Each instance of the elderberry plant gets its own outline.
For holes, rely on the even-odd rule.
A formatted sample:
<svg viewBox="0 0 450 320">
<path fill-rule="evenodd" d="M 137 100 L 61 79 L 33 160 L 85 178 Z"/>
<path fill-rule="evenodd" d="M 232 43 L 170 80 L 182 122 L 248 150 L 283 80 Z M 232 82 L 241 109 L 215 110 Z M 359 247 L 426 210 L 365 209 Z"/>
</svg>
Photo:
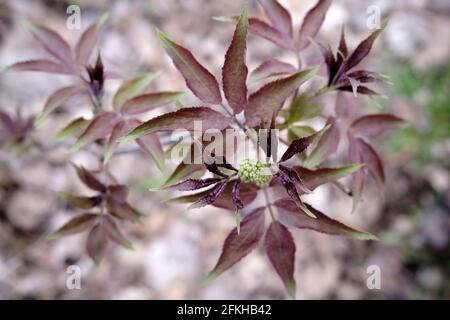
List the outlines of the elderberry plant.
<svg viewBox="0 0 450 320">
<path fill-rule="evenodd" d="M 21 141 L 55 110 L 77 95 L 88 96 L 94 117 L 90 120 L 82 118 L 75 119 L 57 134 L 57 140 L 74 140 L 70 152 L 86 149 L 98 150 L 99 167 L 95 171 L 75 166 L 79 179 L 97 195 L 91 196 L 60 194 L 70 205 L 84 211 L 51 235 L 57 237 L 89 230 L 87 241 L 87 253 L 97 264 L 101 261 L 108 239 L 130 249 L 131 244 L 120 230 L 121 222 L 137 222 L 143 215 L 127 202 L 127 187 L 116 181 L 107 164 L 124 142 L 135 141 L 144 154 L 148 155 L 163 173 L 169 154 L 182 150 L 182 160 L 164 183 L 151 191 L 168 190 L 191 192 L 166 200 L 167 204 L 189 204 L 189 208 L 199 208 L 210 205 L 232 211 L 236 218 L 236 226 L 225 239 L 220 257 L 207 278 L 213 279 L 233 266 L 263 242 L 267 257 L 284 284 L 290 296 L 295 297 L 294 263 L 296 248 L 290 229 L 309 229 L 326 234 L 351 237 L 363 240 L 377 240 L 375 235 L 351 227 L 331 218 L 302 200 L 304 196 L 323 184 L 331 183 L 353 197 L 353 211 L 361 199 L 366 181 L 370 176 L 380 188 L 385 180 L 382 161 L 368 139 L 400 126 L 403 120 L 390 114 L 363 114 L 355 97 L 379 95 L 368 84 L 382 82 L 383 78 L 373 72 L 357 68 L 367 55 L 384 27 L 373 32 L 352 51 L 347 46 L 343 27 L 337 52 L 315 40 L 332 1 L 320 0 L 307 13 L 299 30 L 295 32 L 290 13 L 275 0 L 258 0 L 268 20 L 249 17 L 245 7 L 240 16 L 219 17 L 215 20 L 234 23 L 235 30 L 224 59 L 221 86 L 215 76 L 201 64 L 189 50 L 158 31 L 162 46 L 184 79 L 188 88 L 200 101 L 198 106 L 185 106 L 182 101 L 184 93 L 180 91 L 147 92 L 147 87 L 156 78 L 156 73 L 143 74 L 124 80 L 112 99 L 112 105 L 106 105 L 104 97 L 105 81 L 122 77 L 105 69 L 99 52 L 94 63 L 90 64 L 106 15 L 86 29 L 73 48 L 56 32 L 38 24 L 29 24 L 31 32 L 52 58 L 19 62 L 9 67 L 5 71 L 36 71 L 69 75 L 73 81 L 72 85 L 58 89 L 49 97 L 36 121 L 15 120 L 4 112 L 0 113 L 2 138 L 0 146 Z M 271 56 L 248 75 L 246 57 L 248 33 L 264 38 L 297 58 L 299 63 L 295 66 Z M 333 156 L 346 136 L 348 144 L 348 157 L 340 165 L 328 166 L 322 164 Z M 302 66 L 302 54 L 313 46 L 322 57 L 318 65 Z M 135 117 L 169 104 L 175 109 L 142 122 Z M 335 98 L 334 114 L 325 116 L 323 98 L 328 95 Z M 181 144 L 176 138 L 162 144 L 160 132 L 179 133 L 185 138 Z M 312 119 L 323 121 L 323 127 L 317 130 L 310 126 Z M 240 138 L 253 149 L 253 154 L 235 142 Z M 351 174 L 350 188 L 337 180 Z M 327 77 L 325 81 L 318 75 L 321 65 L 325 66 Z M 207 139 L 212 134 L 226 139 Z M 284 151 L 278 156 L 279 143 Z"/>
</svg>

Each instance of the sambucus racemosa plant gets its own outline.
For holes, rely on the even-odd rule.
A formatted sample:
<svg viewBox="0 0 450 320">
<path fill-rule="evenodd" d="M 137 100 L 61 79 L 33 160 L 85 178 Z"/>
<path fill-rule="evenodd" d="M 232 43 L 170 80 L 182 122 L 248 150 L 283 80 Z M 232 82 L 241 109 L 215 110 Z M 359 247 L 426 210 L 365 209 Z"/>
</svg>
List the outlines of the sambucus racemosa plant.
<svg viewBox="0 0 450 320">
<path fill-rule="evenodd" d="M 95 115 L 91 120 L 75 119 L 58 134 L 58 139 L 77 139 L 70 151 L 100 147 L 99 168 L 96 172 L 75 166 L 79 178 L 89 188 L 98 193 L 94 196 L 77 196 L 62 192 L 62 197 L 72 206 L 88 211 L 71 220 L 54 233 L 56 237 L 88 230 L 87 251 L 90 257 L 99 264 L 108 239 L 128 248 L 132 245 L 121 232 L 118 223 L 122 221 L 137 222 L 142 215 L 126 201 L 127 187 L 116 182 L 108 167 L 108 162 L 122 142 L 135 140 L 140 148 L 154 160 L 160 170 L 164 170 L 166 153 L 177 147 L 175 140 L 165 149 L 158 133 L 182 130 L 201 137 L 187 144 L 188 154 L 159 189 L 195 192 L 170 199 L 166 203 L 189 203 L 191 209 L 209 205 L 235 211 L 236 225 L 225 240 L 220 257 L 208 278 L 213 279 L 237 263 L 263 242 L 267 256 L 291 296 L 295 296 L 294 264 L 295 258 L 295 243 L 288 228 L 309 229 L 332 235 L 348 236 L 365 240 L 377 240 L 374 235 L 350 227 L 327 216 L 302 200 L 302 195 L 310 193 L 321 184 L 332 183 L 353 197 L 353 210 L 361 198 L 368 175 L 381 187 L 384 181 L 383 165 L 377 152 L 367 140 L 402 124 L 402 120 L 390 114 L 369 114 L 355 119 L 356 99 L 347 94 L 378 95 L 365 84 L 382 81 L 381 77 L 370 71 L 355 69 L 368 54 L 381 29 L 374 32 L 349 53 L 343 29 L 336 55 L 329 47 L 316 43 L 322 55 L 328 78 L 323 87 L 313 90 L 313 85 L 300 94 L 299 87 L 317 74 L 318 66 L 302 67 L 300 54 L 310 45 L 321 26 L 331 2 L 320 0 L 308 11 L 298 32 L 294 32 L 290 13 L 275 0 L 259 0 L 269 22 L 247 17 L 246 7 L 239 17 L 221 17 L 216 20 L 235 23 L 236 27 L 224 60 L 221 88 L 215 76 L 200 63 L 189 50 L 173 41 L 165 34 L 158 31 L 162 45 L 185 80 L 188 88 L 203 103 L 199 106 L 184 106 L 179 101 L 184 93 L 176 91 L 146 93 L 146 88 L 155 77 L 154 72 L 125 80 L 113 97 L 112 107 L 103 104 L 104 82 L 119 75 L 105 70 L 99 53 L 94 65 L 88 64 L 101 28 L 107 17 L 102 17 L 85 31 L 73 49 L 55 32 L 39 25 L 31 25 L 30 30 L 53 58 L 20 62 L 8 67 L 8 71 L 38 71 L 71 75 L 76 83 L 58 90 L 49 97 L 38 120 L 43 121 L 50 113 L 76 95 L 88 95 Z M 246 57 L 248 32 L 264 38 L 297 56 L 299 63 L 297 67 L 274 58 L 264 61 L 248 76 Z M 230 130 L 238 136 L 244 135 L 253 145 L 257 156 L 229 162 L 229 155 L 217 151 L 217 143 L 203 138 L 212 130 L 222 133 Z M 334 116 L 325 117 L 325 126 L 317 131 L 303 123 L 308 120 L 322 116 L 321 96 L 334 93 L 337 97 Z M 347 164 L 331 167 L 320 165 L 337 151 L 342 136 L 346 136 L 349 145 Z M 142 123 L 135 116 L 175 102 L 178 110 L 159 115 Z M 2 131 L 29 132 L 6 115 L 2 113 Z M 350 191 L 336 180 L 352 174 Z M 278 160 L 278 135 L 287 148 Z M 265 197 L 265 206 L 253 205 L 260 193 Z M 277 78 L 255 89 L 254 84 L 272 78 Z M 192 153 L 200 150 L 200 158 L 192 159 Z M 233 159 L 238 149 L 233 145 L 231 152 Z M 266 212 L 270 217 L 270 223 L 266 226 Z M 258 130 L 257 138 L 250 130 Z M 12 142 L 18 137 L 11 135 Z"/>
</svg>

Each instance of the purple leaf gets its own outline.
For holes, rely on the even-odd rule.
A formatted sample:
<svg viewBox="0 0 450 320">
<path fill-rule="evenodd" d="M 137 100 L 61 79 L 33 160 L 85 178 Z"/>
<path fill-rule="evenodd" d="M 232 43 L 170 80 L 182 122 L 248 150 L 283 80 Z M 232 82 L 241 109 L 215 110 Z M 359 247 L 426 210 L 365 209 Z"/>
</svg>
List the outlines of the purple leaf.
<svg viewBox="0 0 450 320">
<path fill-rule="evenodd" d="M 355 210 L 357 205 L 361 199 L 364 187 L 365 180 L 365 176 L 363 168 L 359 169 L 359 170 L 352 174 L 352 180 L 351 185 L 353 200 L 352 212 Z M 349 133 L 347 134 L 349 143 L 348 156 L 349 163 L 363 163 L 364 161 L 361 151 L 360 146 L 353 136 Z"/>
<path fill-rule="evenodd" d="M 377 81 L 381 81 L 381 78 L 375 73 L 370 71 L 364 70 L 356 70 L 358 71 L 354 71 L 347 74 L 347 77 L 351 78 L 361 83 L 369 83 Z"/>
<path fill-rule="evenodd" d="M 127 123 L 125 120 L 120 120 L 120 121 L 116 123 L 112 130 L 109 138 L 105 146 L 105 148 L 103 158 L 103 163 L 105 164 L 108 162 L 112 155 L 118 144 L 117 139 L 121 137 L 126 134 L 129 130 L 129 126 L 128 128 Z"/>
<path fill-rule="evenodd" d="M 136 139 L 136 142 L 140 148 L 154 160 L 158 168 L 163 173 L 165 169 L 165 164 L 164 151 L 159 138 L 158 134 L 152 134 L 146 135 Z"/>
<path fill-rule="evenodd" d="M 325 18 L 327 12 L 331 4 L 332 0 L 319 0 L 316 5 L 307 12 L 303 21 L 302 25 L 300 29 L 299 41 L 298 50 L 300 51 L 306 48 L 310 44 L 309 38 L 313 38 L 318 32 Z"/>
<path fill-rule="evenodd" d="M 351 84 L 346 86 L 338 87 L 338 89 L 342 91 L 346 91 L 353 92 L 356 97 L 356 93 L 358 93 L 370 96 L 374 96 L 379 95 L 379 93 L 364 86 L 360 86 L 356 84 L 358 83 L 351 83 Z"/>
<path fill-rule="evenodd" d="M 260 207 L 245 215 L 240 224 L 240 232 L 238 233 L 237 228 L 234 228 L 224 241 L 222 252 L 215 267 L 213 269 L 208 275 L 208 279 L 211 280 L 215 278 L 234 265 L 256 248 L 264 233 L 265 209 L 264 207 Z"/>
<path fill-rule="evenodd" d="M 48 237 L 51 239 L 82 232 L 90 228 L 95 221 L 99 216 L 98 214 L 85 213 L 73 218 L 52 234 Z"/>
<path fill-rule="evenodd" d="M 336 78 L 339 78 L 342 71 L 342 67 L 340 67 L 335 59 L 333 52 L 330 46 L 326 47 L 320 44 L 319 43 L 319 47 L 323 57 L 325 63 L 327 67 L 328 77 L 328 82 L 327 84 L 328 86 L 332 85 Z M 339 75 L 337 74 L 338 72 L 339 70 Z"/>
<path fill-rule="evenodd" d="M 244 205 L 240 197 L 239 191 L 240 192 L 241 179 L 239 177 L 234 183 L 231 191 L 233 203 L 236 205 L 237 210 L 241 210 L 244 206 Z"/>
<path fill-rule="evenodd" d="M 287 167 L 283 165 L 279 164 L 278 166 L 280 170 L 285 176 L 289 178 L 290 181 L 300 188 L 301 191 L 305 193 L 311 193 L 311 190 L 309 190 L 297 173 L 294 169 Z"/>
<path fill-rule="evenodd" d="M 226 128 L 230 122 L 230 118 L 222 114 L 207 107 L 189 107 L 187 108 L 183 108 L 177 111 L 164 114 L 149 120 L 135 128 L 120 140 L 124 142 L 138 138 L 144 135 L 162 131 L 171 131 L 181 129 L 192 131 L 196 129 L 194 122 L 198 121 L 201 122 L 203 132 L 209 129 L 215 129 L 222 130 Z"/>
<path fill-rule="evenodd" d="M 193 209 L 203 207 L 207 205 L 214 203 L 214 202 L 224 190 L 229 182 L 230 181 L 226 180 L 217 184 L 215 187 L 211 189 L 211 192 L 206 195 L 195 202 L 188 207 L 188 209 Z"/>
<path fill-rule="evenodd" d="M 280 47 L 292 51 L 296 51 L 290 39 L 286 39 L 286 37 L 275 28 L 266 23 L 256 18 L 249 18 L 248 21 L 249 22 L 248 29 L 250 32 L 271 42 Z M 225 22 L 236 24 L 239 18 L 235 16 L 226 16 L 224 17 L 216 17 L 215 20 Z"/>
<path fill-rule="evenodd" d="M 257 81 L 264 79 L 268 77 L 275 76 L 294 74 L 298 70 L 294 66 L 288 63 L 283 62 L 279 60 L 272 58 L 273 59 L 266 60 L 253 71 L 250 76 L 250 80 Z"/>
<path fill-rule="evenodd" d="M 94 103 L 96 106 L 100 104 L 99 102 L 103 94 L 104 82 L 105 81 L 104 68 L 100 53 L 98 53 L 95 65 L 88 65 L 85 67 L 89 77 L 89 86 L 92 93 L 96 100 Z"/>
<path fill-rule="evenodd" d="M 245 60 L 246 58 L 246 51 L 247 31 L 248 25 L 247 8 L 244 8 L 237 24 L 235 32 L 231 43 L 226 53 L 224 65 L 222 71 L 224 93 L 226 98 L 233 110 L 235 114 L 241 113 L 247 103 L 247 88 L 246 83 L 248 71 Z"/>
<path fill-rule="evenodd" d="M 76 170 L 77 175 L 82 182 L 89 188 L 96 191 L 105 192 L 106 188 L 104 184 L 99 181 L 94 175 L 83 167 L 81 167 L 74 165 L 74 167 Z"/>
<path fill-rule="evenodd" d="M 229 183 L 212 205 L 219 208 L 225 209 L 231 211 L 236 210 L 236 204 L 231 202 L 230 203 L 230 198 L 233 199 L 232 191 L 234 184 Z M 251 204 L 257 197 L 258 188 L 254 184 L 250 183 L 241 183 L 239 189 L 239 197 L 242 202 L 244 206 Z M 192 194 L 177 197 L 166 200 L 165 203 L 172 204 L 179 204 L 192 203 L 198 200 L 206 195 L 210 193 L 213 188 L 199 192 Z"/>
<path fill-rule="evenodd" d="M 68 101 L 69 99 L 78 94 L 83 92 L 85 89 L 80 86 L 68 86 L 59 89 L 50 95 L 47 100 L 44 106 L 43 110 L 39 116 L 38 123 L 42 123 L 48 116 L 48 115 Z"/>
<path fill-rule="evenodd" d="M 361 151 L 365 167 L 373 178 L 379 187 L 383 186 L 385 179 L 384 171 L 382 162 L 377 152 L 373 148 L 372 146 L 360 138 L 356 138 L 358 143 Z"/>
<path fill-rule="evenodd" d="M 386 25 L 385 23 L 382 27 L 383 28 L 378 29 L 371 34 L 371 35 L 361 42 L 353 52 L 347 59 L 345 63 L 345 70 L 347 71 L 358 65 L 369 53 L 371 50 L 373 44 L 376 39 L 384 29 Z"/>
<path fill-rule="evenodd" d="M 213 204 L 213 206 L 231 211 L 236 210 L 236 206 L 240 206 L 234 202 L 233 198 L 233 187 L 236 185 L 230 183 L 215 201 Z M 252 183 L 243 183 L 241 182 L 239 186 L 239 193 L 238 191 L 239 200 L 242 202 L 243 206 L 247 206 L 253 202 L 256 199 L 259 188 Z M 229 202 L 232 198 L 233 202 Z"/>
<path fill-rule="evenodd" d="M 157 92 L 155 93 L 151 93 L 138 96 L 126 101 L 120 109 L 120 111 L 127 115 L 134 115 L 147 112 L 152 110 L 163 105 L 174 102 L 186 94 L 183 92 Z"/>
<path fill-rule="evenodd" d="M 342 25 L 340 41 L 339 43 L 337 56 L 336 61 L 337 59 L 336 63 L 337 65 L 341 65 L 342 63 L 348 55 L 348 50 L 345 38 L 345 33 L 344 28 Z"/>
<path fill-rule="evenodd" d="M 218 83 L 214 76 L 196 60 L 190 51 L 170 40 L 166 35 L 161 32 L 158 32 L 159 37 L 165 50 L 172 59 L 173 63 L 183 76 L 189 89 L 201 100 L 207 103 L 218 104 L 222 101 Z"/>
<path fill-rule="evenodd" d="M 289 11 L 284 8 L 278 1 L 274 0 L 258 0 L 259 3 L 272 24 L 272 26 L 276 28 L 285 38 L 290 39 L 292 36 L 292 20 Z"/>
<path fill-rule="evenodd" d="M 298 208 L 294 202 L 288 199 L 279 199 L 273 204 L 277 207 L 278 217 L 279 221 L 285 225 L 295 227 L 301 229 L 310 229 L 318 232 L 327 234 L 352 237 L 361 240 L 378 240 L 378 238 L 370 233 L 352 228 L 344 224 L 325 215 L 308 204 L 305 203 L 305 206 L 316 215 L 317 219 L 312 219 L 301 213 L 301 209 Z"/>
<path fill-rule="evenodd" d="M 228 176 L 220 170 L 219 166 L 215 163 L 208 164 L 210 163 L 205 163 L 205 166 L 208 171 L 218 176 L 225 178 L 229 177 Z"/>
<path fill-rule="evenodd" d="M 116 217 L 122 219 L 134 222 L 138 222 L 141 215 L 136 209 L 132 207 L 125 201 L 110 193 L 106 194 L 106 209 L 111 215 Z"/>
<path fill-rule="evenodd" d="M 36 60 L 31 60 L 14 63 L 14 64 L 7 67 L 3 70 L 6 72 L 13 71 L 11 72 L 26 71 L 33 71 L 50 73 L 63 74 L 70 74 L 73 72 L 64 65 L 60 63 L 49 60 L 43 59 L 34 59 Z"/>
<path fill-rule="evenodd" d="M 350 118 L 354 113 L 357 108 L 357 103 L 356 98 L 345 93 L 337 90 L 336 94 L 335 113 L 337 118 Z"/>
<path fill-rule="evenodd" d="M 89 234 L 87 239 L 86 246 L 87 252 L 90 258 L 98 265 L 99 265 L 101 261 L 106 250 L 107 244 L 107 239 L 106 234 L 104 230 L 100 224 L 96 224 L 92 229 Z"/>
<path fill-rule="evenodd" d="M 249 31 L 269 41 L 282 48 L 292 51 L 296 50 L 293 46 L 292 41 L 288 40 L 276 29 L 272 27 L 266 23 L 256 18 L 249 18 Z"/>
<path fill-rule="evenodd" d="M 288 229 L 277 221 L 273 221 L 270 225 L 266 233 L 264 243 L 265 251 L 271 263 L 282 280 L 291 298 L 295 299 L 295 294 L 296 288 L 294 276 L 295 256 L 296 247 L 292 236 Z"/>
<path fill-rule="evenodd" d="M 278 172 L 273 175 L 273 178 L 283 186 L 286 191 L 287 195 L 293 200 L 298 207 L 302 209 L 305 214 L 313 218 L 315 218 L 314 214 L 307 209 L 304 204 L 301 200 L 299 196 L 296 188 L 294 184 L 290 181 L 288 177 L 286 177 L 282 172 Z"/>
<path fill-rule="evenodd" d="M 78 150 L 87 144 L 91 143 L 99 139 L 106 138 L 112 131 L 115 125 L 121 120 L 121 116 L 114 112 L 104 112 L 99 114 L 93 119 L 80 136 L 77 141 L 70 150 L 70 152 L 74 152 Z"/>
<path fill-rule="evenodd" d="M 363 136 L 368 137 L 374 137 L 383 133 L 386 131 L 391 130 L 398 129 L 401 125 L 405 123 L 404 120 L 393 115 L 389 114 L 374 114 L 357 118 L 352 124 L 350 129 L 354 134 Z"/>
<path fill-rule="evenodd" d="M 90 209 L 100 204 L 102 200 L 102 198 L 98 196 L 88 197 L 80 196 L 76 196 L 69 193 L 63 192 L 59 194 L 64 200 L 66 202 L 70 205 L 81 209 Z"/>
<path fill-rule="evenodd" d="M 58 34 L 56 32 L 38 24 L 28 23 L 28 27 L 31 32 L 36 39 L 44 48 L 48 52 L 56 58 L 63 63 L 72 71 L 76 70 L 75 69 L 72 53 L 72 51 L 68 43 Z"/>
<path fill-rule="evenodd" d="M 306 137 L 302 137 L 293 141 L 292 142 L 282 156 L 279 162 L 283 162 L 288 160 L 294 156 L 295 155 L 301 153 L 306 150 L 306 149 L 314 140 L 320 132 L 320 131 Z"/>
<path fill-rule="evenodd" d="M 110 185 L 107 187 L 107 191 L 108 195 L 114 199 L 114 201 L 122 202 L 126 202 L 126 199 L 129 191 L 127 186 L 123 185 Z"/>
<path fill-rule="evenodd" d="M 266 128 L 271 123 L 273 118 L 277 115 L 279 110 L 282 106 L 283 102 L 304 82 L 311 78 L 316 72 L 318 68 L 314 67 L 297 73 L 288 77 L 274 81 L 264 86 L 256 92 L 251 95 L 249 99 L 248 105 L 245 111 L 246 122 L 248 126 L 253 127 L 260 126 Z"/>
<path fill-rule="evenodd" d="M 0 120 L 1 128 L 4 134 L 11 134 L 11 135 L 15 134 L 16 130 L 16 124 L 9 114 L 0 110 Z"/>
<path fill-rule="evenodd" d="M 217 183 L 221 181 L 221 179 L 215 178 L 208 178 L 204 179 L 188 179 L 186 180 L 170 186 L 164 187 L 164 189 L 171 189 L 181 191 L 190 191 L 200 189 Z"/>
<path fill-rule="evenodd" d="M 103 14 L 98 20 L 87 28 L 83 33 L 79 39 L 75 47 L 75 55 L 78 66 L 83 66 L 87 64 L 94 48 L 98 40 L 99 31 L 106 21 L 108 17 L 108 14 Z"/>
<path fill-rule="evenodd" d="M 125 237 L 119 229 L 112 217 L 104 215 L 103 217 L 102 215 L 102 227 L 104 231 L 108 238 L 120 245 L 128 249 L 133 250 L 133 247 L 130 241 L 127 239 Z"/>
</svg>

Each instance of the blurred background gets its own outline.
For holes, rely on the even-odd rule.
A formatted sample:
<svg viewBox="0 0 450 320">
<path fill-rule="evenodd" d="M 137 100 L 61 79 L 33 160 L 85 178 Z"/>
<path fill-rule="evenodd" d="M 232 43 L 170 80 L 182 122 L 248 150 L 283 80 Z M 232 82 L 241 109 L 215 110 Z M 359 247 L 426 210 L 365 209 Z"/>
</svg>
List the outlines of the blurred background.
<svg viewBox="0 0 450 320">
<path fill-rule="evenodd" d="M 324 212 L 348 224 L 377 234 L 382 241 L 367 242 L 328 236 L 308 231 L 293 231 L 297 247 L 296 263 L 297 299 L 450 299 L 450 38 L 450 2 L 446 0 L 381 1 L 371 0 L 334 0 L 318 38 L 336 48 L 341 25 L 345 24 L 349 47 L 353 48 L 371 32 L 366 28 L 367 8 L 375 4 L 390 22 L 368 59 L 369 69 L 387 75 L 391 84 L 383 88 L 386 99 L 360 99 L 360 107 L 366 112 L 384 111 L 393 113 L 409 121 L 408 127 L 383 137 L 373 145 L 383 155 L 386 173 L 385 190 L 377 190 L 371 183 L 367 186 L 363 202 L 351 216 L 351 199 L 331 186 L 321 186 L 308 200 Z M 134 155 L 117 156 L 112 159 L 112 170 L 120 182 L 132 186 L 131 202 L 147 215 L 142 224 L 127 226 L 126 233 L 134 244 L 134 252 L 112 245 L 98 268 L 85 254 L 85 233 L 50 242 L 44 237 L 79 212 L 66 206 L 57 193 L 62 190 L 85 195 L 89 191 L 79 183 L 69 161 L 80 163 L 91 169 L 96 161 L 89 153 L 68 154 L 67 147 L 59 146 L 40 152 L 10 153 L 0 150 L 0 299 L 287 299 L 281 282 L 261 251 L 254 252 L 211 284 L 206 285 L 201 281 L 215 263 L 220 253 L 223 240 L 234 225 L 234 218 L 224 210 L 210 208 L 187 213 L 182 206 L 168 206 L 162 203 L 168 194 L 147 192 L 147 186 L 161 175 L 150 159 Z M 163 30 L 173 39 L 189 48 L 208 69 L 219 75 L 233 30 L 233 26 L 211 20 L 213 16 L 239 14 L 244 1 L 207 0 L 144 0 L 126 1 L 90 0 L 68 1 L 46 0 L 38 1 L 0 1 L 0 68 L 21 60 L 46 56 L 44 52 L 25 27 L 26 20 L 36 21 L 56 30 L 73 45 L 81 32 L 66 28 L 66 9 L 71 4 L 80 5 L 82 30 L 106 11 L 110 16 L 99 45 L 106 68 L 129 76 L 146 71 L 163 71 L 153 85 L 155 89 L 185 90 L 185 83 L 163 51 L 156 36 L 155 28 Z M 67 77 L 28 72 L 0 74 L 0 108 L 12 113 L 19 109 L 24 117 L 38 114 L 50 93 L 70 82 Z M 55 133 L 77 116 L 89 114 L 89 107 L 74 104 L 61 109 L 32 136 L 42 146 L 49 146 Z M 271 56 L 294 64 L 296 59 L 265 40 L 249 36 L 248 63 L 250 70 Z M 316 2 L 308 0 L 281 0 L 292 13 L 297 31 L 305 12 Z M 81 266 L 82 290 L 66 290 L 66 268 L 72 264 Z M 381 290 L 369 290 L 366 285 L 367 269 L 372 264 L 381 268 Z M 252 16 L 263 16 L 255 1 L 248 1 Z M 111 81 L 106 88 L 107 95 L 113 93 L 121 82 Z"/>
</svg>

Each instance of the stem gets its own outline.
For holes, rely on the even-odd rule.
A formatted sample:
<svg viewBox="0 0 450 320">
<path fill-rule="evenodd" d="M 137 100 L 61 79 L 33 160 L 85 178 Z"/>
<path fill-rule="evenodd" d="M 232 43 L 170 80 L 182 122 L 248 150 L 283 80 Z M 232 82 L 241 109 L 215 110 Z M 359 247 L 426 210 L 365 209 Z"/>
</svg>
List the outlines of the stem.
<svg viewBox="0 0 450 320">
<path fill-rule="evenodd" d="M 243 124 L 239 122 L 235 114 L 228 110 L 228 108 L 222 103 L 219 104 L 226 113 L 231 117 L 232 117 L 234 122 L 244 131 L 245 131 L 245 126 Z"/>
<path fill-rule="evenodd" d="M 316 93 L 311 96 L 311 99 L 315 98 L 324 94 L 328 92 L 333 90 L 334 89 L 328 86 L 325 86 L 323 87 L 316 92 Z"/>
<path fill-rule="evenodd" d="M 240 129 L 245 133 L 247 131 L 244 124 L 240 123 L 235 114 L 228 110 L 228 108 L 222 103 L 218 104 L 221 106 L 226 113 L 231 116 L 235 124 L 237 124 Z M 247 135 L 252 142 L 254 143 L 257 150 L 258 152 L 258 143 L 251 135 Z"/>
<path fill-rule="evenodd" d="M 302 57 L 300 52 L 297 52 L 296 54 L 298 69 L 299 71 L 301 68 L 303 63 L 302 62 Z"/>
<path fill-rule="evenodd" d="M 269 210 L 269 212 L 271 216 L 272 220 L 276 221 L 275 215 L 272 207 L 272 203 L 270 201 L 270 197 L 269 195 L 266 187 L 263 188 L 264 197 L 265 195 L 266 204 Z"/>
</svg>

